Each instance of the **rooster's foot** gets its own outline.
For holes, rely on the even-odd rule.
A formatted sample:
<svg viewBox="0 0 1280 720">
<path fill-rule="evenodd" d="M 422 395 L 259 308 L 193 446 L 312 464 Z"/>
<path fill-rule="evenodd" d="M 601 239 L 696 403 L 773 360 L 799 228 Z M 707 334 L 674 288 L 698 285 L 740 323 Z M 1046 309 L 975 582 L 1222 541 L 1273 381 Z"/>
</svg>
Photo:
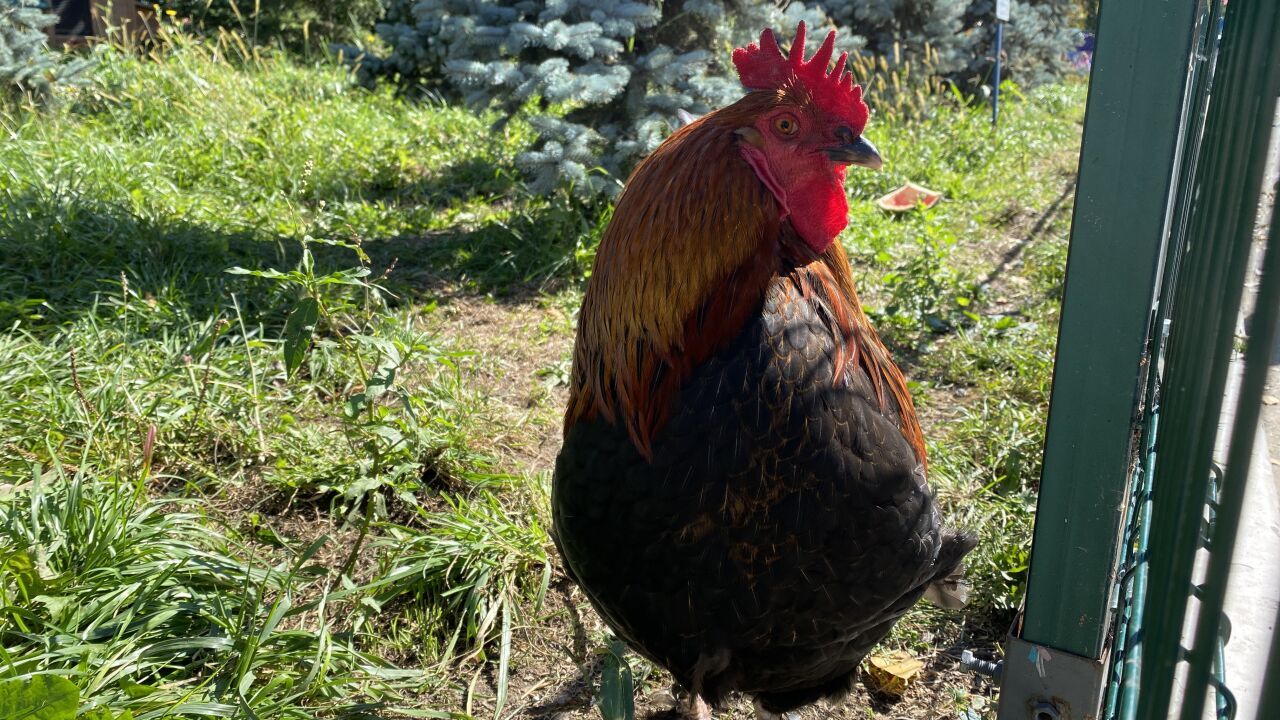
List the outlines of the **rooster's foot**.
<svg viewBox="0 0 1280 720">
<path fill-rule="evenodd" d="M 681 720 L 712 720 L 710 708 L 706 702 L 700 696 L 692 692 L 679 708 Z"/>
<path fill-rule="evenodd" d="M 757 697 L 754 701 L 754 709 L 757 720 L 798 720 L 800 715 L 793 713 L 777 713 L 767 710 L 763 705 L 760 699 Z"/>
</svg>

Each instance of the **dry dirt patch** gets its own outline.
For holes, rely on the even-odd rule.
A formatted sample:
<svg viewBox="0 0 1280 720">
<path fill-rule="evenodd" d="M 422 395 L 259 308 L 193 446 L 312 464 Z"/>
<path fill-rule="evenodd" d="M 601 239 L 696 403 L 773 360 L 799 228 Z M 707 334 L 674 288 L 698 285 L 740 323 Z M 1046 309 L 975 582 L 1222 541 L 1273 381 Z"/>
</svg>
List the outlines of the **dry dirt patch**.
<svg viewBox="0 0 1280 720">
<path fill-rule="evenodd" d="M 558 373 L 567 371 L 567 361 L 572 345 L 571 318 L 550 299 L 499 302 L 487 297 L 455 295 L 421 318 L 425 327 L 439 334 L 459 350 L 474 353 L 463 366 L 464 382 L 486 400 L 485 421 L 487 432 L 473 436 L 473 448 L 495 458 L 501 471 L 517 474 L 550 472 L 561 443 L 561 414 L 567 398 L 567 387 L 558 380 Z"/>
</svg>

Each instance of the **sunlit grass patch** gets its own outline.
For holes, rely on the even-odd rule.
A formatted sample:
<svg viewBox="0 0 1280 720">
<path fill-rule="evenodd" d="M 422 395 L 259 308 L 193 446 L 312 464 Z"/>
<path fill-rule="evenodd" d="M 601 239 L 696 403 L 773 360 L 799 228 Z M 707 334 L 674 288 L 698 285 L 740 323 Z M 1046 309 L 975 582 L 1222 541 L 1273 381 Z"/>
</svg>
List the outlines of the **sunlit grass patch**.
<svg viewBox="0 0 1280 720">
<path fill-rule="evenodd" d="M 424 682 L 423 671 L 399 669 L 359 650 L 360 640 L 334 620 L 325 596 L 330 573 L 312 560 L 323 541 L 275 559 L 264 558 L 210 524 L 197 500 L 149 499 L 141 477 L 99 476 L 57 465 L 4 488 L 0 504 L 0 609 L 6 678 L 54 672 L 70 677 L 79 688 L 86 706 L 132 711 L 136 717 L 254 714 L 261 717 L 361 717 L 367 709 L 394 702 L 396 688 Z"/>
</svg>

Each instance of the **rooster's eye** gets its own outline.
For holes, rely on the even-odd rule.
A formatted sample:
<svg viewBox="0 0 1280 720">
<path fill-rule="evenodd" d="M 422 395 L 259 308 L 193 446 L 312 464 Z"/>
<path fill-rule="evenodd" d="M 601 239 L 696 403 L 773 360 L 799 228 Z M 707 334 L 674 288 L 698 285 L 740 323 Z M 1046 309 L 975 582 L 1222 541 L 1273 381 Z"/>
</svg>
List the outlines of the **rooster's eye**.
<svg viewBox="0 0 1280 720">
<path fill-rule="evenodd" d="M 775 130 L 780 134 L 786 136 L 793 135 L 798 129 L 798 123 L 791 115 L 784 115 L 775 119 L 773 123 Z"/>
</svg>

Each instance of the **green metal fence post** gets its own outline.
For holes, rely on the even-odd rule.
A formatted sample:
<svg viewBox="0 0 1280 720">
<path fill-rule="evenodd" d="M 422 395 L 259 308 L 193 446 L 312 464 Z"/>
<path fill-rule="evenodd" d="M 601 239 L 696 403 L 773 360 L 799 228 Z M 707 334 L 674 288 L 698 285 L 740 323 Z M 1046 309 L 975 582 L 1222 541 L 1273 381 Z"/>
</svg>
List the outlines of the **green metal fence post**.
<svg viewBox="0 0 1280 720">
<path fill-rule="evenodd" d="M 1020 633 L 1007 648 L 999 719 L 1036 718 L 1053 699 L 1040 696 L 1059 674 L 1058 701 L 1071 703 L 1080 717 L 1097 712 L 1103 687 L 1105 634 L 1108 628 L 1121 523 L 1134 448 L 1132 422 L 1142 394 L 1143 358 L 1163 240 L 1167 229 L 1170 191 L 1179 139 L 1196 3 L 1136 0 L 1102 3 L 1086 118 L 1048 429 L 1025 611 Z M 1062 682 L 1068 675 L 1076 698 L 1061 698 Z"/>
</svg>

